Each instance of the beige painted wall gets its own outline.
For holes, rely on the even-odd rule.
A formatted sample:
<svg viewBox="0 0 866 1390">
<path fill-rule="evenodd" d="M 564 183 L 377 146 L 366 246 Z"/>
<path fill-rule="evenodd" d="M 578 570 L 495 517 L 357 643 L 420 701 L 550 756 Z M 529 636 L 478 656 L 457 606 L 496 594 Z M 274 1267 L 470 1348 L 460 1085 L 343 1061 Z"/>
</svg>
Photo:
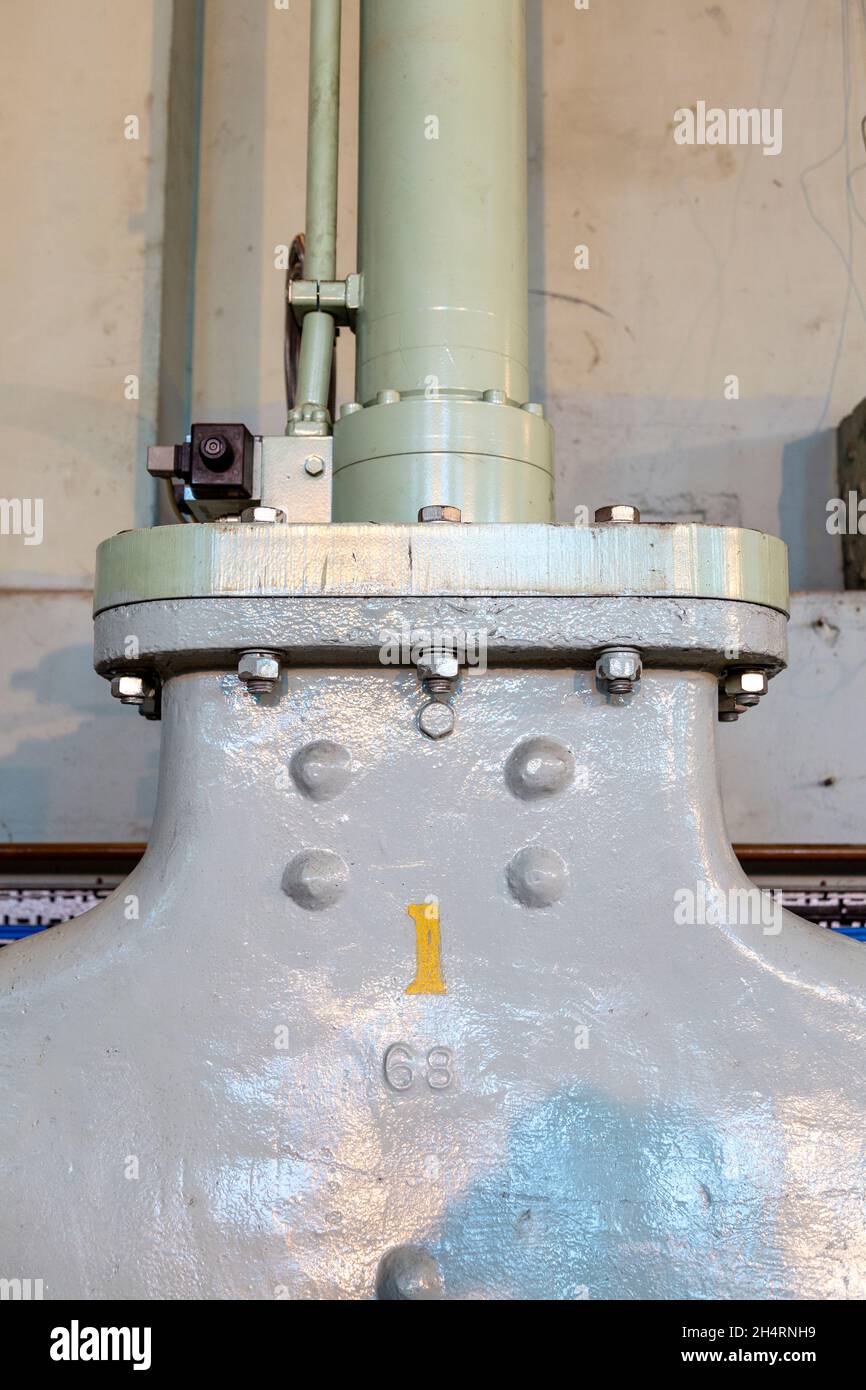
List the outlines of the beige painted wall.
<svg viewBox="0 0 866 1390">
<path fill-rule="evenodd" d="M 91 670 L 90 594 L 95 550 L 100 539 L 123 528 L 148 524 L 153 515 L 153 487 L 143 470 L 145 449 L 155 433 L 170 0 L 69 0 L 61 5 L 4 0 L 0 46 L 0 147 L 4 194 L 0 234 L 3 336 L 0 351 L 0 497 L 43 501 L 43 543 L 27 546 L 22 535 L 0 535 L 0 839 L 138 839 L 149 823 L 156 730 L 142 720 L 122 722 L 104 684 Z M 124 119 L 139 117 L 140 139 L 124 139 Z M 140 399 L 125 399 L 125 379 L 139 377 Z"/>
<path fill-rule="evenodd" d="M 782 534 L 792 547 L 792 577 L 796 587 L 841 587 L 838 548 L 824 530 L 826 498 L 835 494 L 832 430 L 866 391 L 866 154 L 859 126 L 866 108 L 866 40 L 862 5 L 831 0 L 653 0 L 608 0 L 583 14 L 553 0 L 540 9 L 543 113 L 535 126 L 535 171 L 544 195 L 544 255 L 534 268 L 533 285 L 543 287 L 544 359 L 536 363 L 558 435 L 558 517 L 567 519 L 574 506 L 617 493 L 641 505 L 649 516 L 691 515 L 712 521 L 739 522 Z M 702 99 L 710 105 L 783 108 L 784 147 L 776 158 L 750 147 L 677 147 L 672 137 L 673 113 Z M 591 246 L 592 269 L 576 273 L 571 252 L 578 242 Z M 729 372 L 740 375 L 741 400 L 725 401 L 722 385 Z M 571 302 L 576 295 L 604 312 Z"/>
<path fill-rule="evenodd" d="M 141 4 L 136 0 L 73 0 L 67 4 L 33 4 L 25 0 L 4 0 L 0 57 L 0 92 L 5 214 L 0 225 L 0 258 L 4 267 L 2 310 L 4 329 L 0 370 L 3 435 L 0 480 L 2 496 L 43 497 L 45 534 L 42 546 L 26 546 L 17 538 L 3 537 L 0 581 L 4 586 L 89 587 L 96 543 L 108 533 L 150 520 L 152 488 L 141 471 L 142 449 L 152 438 L 155 417 L 167 65 L 172 3 Z M 140 378 L 140 399 L 125 400 L 125 378 L 132 373 Z M 131 114 L 140 120 L 140 139 L 124 139 L 124 121 Z"/>
<path fill-rule="evenodd" d="M 241 419 L 258 433 L 283 434 L 286 418 L 283 360 L 285 270 L 275 269 L 275 248 L 288 245 L 304 226 L 309 0 L 292 0 L 288 11 L 267 3 L 240 3 L 236 0 L 207 0 L 205 43 L 193 386 L 194 417 L 198 419 Z M 342 274 L 354 268 L 355 255 L 359 6 L 356 0 L 344 0 L 338 261 Z M 338 346 L 341 399 L 352 399 L 353 344 L 349 333 L 342 333 Z"/>
</svg>

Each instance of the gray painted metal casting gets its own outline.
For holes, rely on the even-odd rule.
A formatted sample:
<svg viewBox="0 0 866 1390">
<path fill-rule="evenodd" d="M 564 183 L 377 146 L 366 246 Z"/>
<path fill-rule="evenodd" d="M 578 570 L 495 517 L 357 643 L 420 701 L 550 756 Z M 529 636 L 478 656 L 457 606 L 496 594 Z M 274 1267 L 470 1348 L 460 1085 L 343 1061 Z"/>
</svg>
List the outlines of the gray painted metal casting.
<svg viewBox="0 0 866 1390">
<path fill-rule="evenodd" d="M 866 1099 L 859 1060 L 866 1006 L 866 951 L 782 912 L 744 879 L 725 833 L 714 761 L 720 678 L 733 720 L 744 669 L 762 686 L 786 664 L 787 556 L 781 543 L 748 530 L 640 524 L 628 508 L 581 532 L 550 526 L 551 430 L 527 396 L 524 10 L 520 0 L 363 0 L 357 398 L 335 428 L 332 525 L 323 524 L 330 498 L 330 439 L 307 456 L 304 437 L 328 432 L 316 412 L 295 412 L 286 445 L 256 442 L 262 504 L 251 518 L 119 535 L 100 548 L 96 601 L 96 667 L 163 717 L 159 800 L 145 859 L 105 905 L 0 954 L 1 1274 L 42 1279 L 47 1298 L 653 1299 L 866 1297 L 863 1208 Z M 309 274 L 333 280 L 338 3 L 319 6 L 313 47 Z M 306 392 L 324 398 L 334 317 L 312 308 L 304 320 Z M 413 525 L 423 505 L 461 507 L 464 524 Z M 454 654 L 468 632 L 481 638 L 475 662 Z"/>
<path fill-rule="evenodd" d="M 415 728 L 420 693 L 411 671 L 295 669 L 278 697 L 249 697 L 233 675 L 202 672 L 167 682 L 159 805 L 147 857 L 106 906 L 2 953 L 0 1015 L 7 1047 L 0 1104 L 4 1181 L 0 1243 L 6 1268 L 45 1277 L 46 1297 L 373 1298 L 380 1261 L 393 1247 L 419 1246 L 437 1265 L 445 1298 L 822 1298 L 866 1295 L 866 1251 L 862 1215 L 866 1102 L 858 1061 L 866 994 L 866 954 L 789 915 L 752 925 L 700 924 L 700 902 L 748 886 L 727 843 L 715 776 L 716 681 L 709 674 L 648 672 L 630 706 L 607 703 L 586 672 L 502 669 L 464 679 L 452 738 L 430 743 Z M 420 961 L 412 904 L 436 908 L 444 993 L 408 993 Z M 683 892 L 695 897 L 695 924 L 675 920 Z"/>
</svg>

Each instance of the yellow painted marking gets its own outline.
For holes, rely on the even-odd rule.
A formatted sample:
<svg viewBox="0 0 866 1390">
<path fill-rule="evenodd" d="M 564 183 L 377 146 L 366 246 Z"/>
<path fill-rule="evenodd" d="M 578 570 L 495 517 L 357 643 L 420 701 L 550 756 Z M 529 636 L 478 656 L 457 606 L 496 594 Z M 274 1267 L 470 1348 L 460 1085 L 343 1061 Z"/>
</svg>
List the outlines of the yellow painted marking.
<svg viewBox="0 0 866 1390">
<path fill-rule="evenodd" d="M 416 929 L 416 976 L 404 992 L 408 994 L 446 994 L 447 990 L 442 974 L 441 955 L 441 935 L 438 905 L 429 902 L 418 904 L 410 904 L 407 908 L 408 915 L 414 920 Z"/>
</svg>

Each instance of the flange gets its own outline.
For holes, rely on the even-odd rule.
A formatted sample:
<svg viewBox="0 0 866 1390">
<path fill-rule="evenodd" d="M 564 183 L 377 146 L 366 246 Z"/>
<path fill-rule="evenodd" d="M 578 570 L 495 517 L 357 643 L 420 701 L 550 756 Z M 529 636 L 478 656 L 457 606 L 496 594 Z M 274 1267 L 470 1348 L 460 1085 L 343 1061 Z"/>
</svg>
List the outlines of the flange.
<svg viewBox="0 0 866 1390">
<path fill-rule="evenodd" d="M 592 526 L 490 525 L 257 524 L 234 521 L 126 531 L 102 543 L 98 549 L 94 607 L 96 615 L 113 607 L 157 600 L 196 598 L 438 596 L 656 597 L 725 600 L 761 605 L 787 614 L 789 600 L 786 546 L 780 540 L 753 530 L 678 523 Z"/>
<path fill-rule="evenodd" d="M 94 619 L 95 667 L 102 675 L 154 671 L 164 676 L 187 670 L 235 667 L 240 653 L 253 649 L 277 653 L 294 666 L 413 665 L 421 649 L 443 647 L 461 654 L 463 668 L 469 672 L 491 665 L 528 665 L 593 666 L 598 653 L 609 647 L 639 648 L 645 666 L 709 670 L 720 674 L 733 665 L 757 667 L 774 676 L 787 661 L 787 628 L 784 614 L 762 605 L 711 600 L 540 597 L 387 598 L 293 596 L 156 600 L 107 608 Z"/>
</svg>

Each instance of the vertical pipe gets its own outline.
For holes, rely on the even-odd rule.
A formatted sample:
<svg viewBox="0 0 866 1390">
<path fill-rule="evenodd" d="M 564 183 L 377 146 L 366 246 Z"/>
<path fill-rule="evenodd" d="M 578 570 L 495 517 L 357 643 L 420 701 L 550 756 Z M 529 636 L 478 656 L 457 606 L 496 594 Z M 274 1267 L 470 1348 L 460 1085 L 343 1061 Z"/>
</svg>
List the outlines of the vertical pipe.
<svg viewBox="0 0 866 1390">
<path fill-rule="evenodd" d="M 308 113 L 305 277 L 314 280 L 333 280 L 336 276 L 336 243 L 341 27 L 341 0 L 312 0 Z"/>
<path fill-rule="evenodd" d="M 306 207 L 304 276 L 311 280 L 334 280 L 336 276 L 337 200 L 338 174 L 341 26 L 341 0 L 312 0 L 309 73 Z M 302 331 L 295 406 L 286 428 L 290 434 L 304 406 L 327 407 L 332 368 L 335 325 L 332 315 L 317 312 L 306 315 Z"/>
</svg>

